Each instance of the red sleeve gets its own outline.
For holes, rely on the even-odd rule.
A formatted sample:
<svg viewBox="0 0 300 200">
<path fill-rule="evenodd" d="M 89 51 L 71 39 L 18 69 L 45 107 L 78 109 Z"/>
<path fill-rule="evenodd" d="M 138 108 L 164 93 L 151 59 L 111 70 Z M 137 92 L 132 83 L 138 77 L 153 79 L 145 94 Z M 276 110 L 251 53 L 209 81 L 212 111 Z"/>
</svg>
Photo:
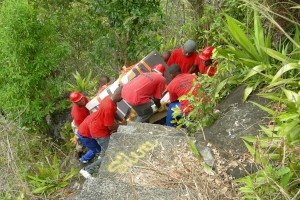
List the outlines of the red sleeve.
<svg viewBox="0 0 300 200">
<path fill-rule="evenodd" d="M 207 72 L 208 76 L 214 76 L 215 72 L 216 72 L 216 68 L 215 67 L 211 67 L 209 70 L 208 74 Z"/>
</svg>

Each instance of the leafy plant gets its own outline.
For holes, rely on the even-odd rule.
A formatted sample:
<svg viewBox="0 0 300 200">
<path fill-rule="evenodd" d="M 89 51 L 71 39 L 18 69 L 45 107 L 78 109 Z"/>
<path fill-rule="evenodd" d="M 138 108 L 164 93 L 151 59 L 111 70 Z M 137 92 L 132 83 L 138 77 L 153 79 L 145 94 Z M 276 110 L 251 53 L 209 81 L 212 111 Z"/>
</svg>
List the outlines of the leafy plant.
<svg viewBox="0 0 300 200">
<path fill-rule="evenodd" d="M 200 17 L 195 24 L 197 24 L 196 31 L 197 38 L 199 45 L 200 49 L 208 45 L 212 46 L 216 46 L 223 43 L 222 38 L 228 38 L 228 33 L 222 29 L 223 23 L 224 13 L 228 15 L 232 15 L 239 20 L 245 21 L 247 14 L 247 8 L 244 3 L 238 0 L 221 0 L 212 4 L 207 2 L 203 8 L 203 9 L 199 11 L 201 15 L 201 19 Z"/>
<path fill-rule="evenodd" d="M 186 136 L 187 144 L 188 142 L 189 147 L 191 150 L 193 154 L 197 159 L 201 159 L 202 157 L 200 153 L 199 153 L 195 144 L 192 139 L 189 138 L 191 137 Z"/>
<path fill-rule="evenodd" d="M 289 57 L 286 52 L 286 49 L 288 49 L 289 43 L 284 47 L 282 49 L 283 43 L 278 48 L 283 50 L 281 52 L 271 49 L 271 26 L 268 32 L 264 32 L 264 28 L 260 18 L 257 12 L 254 12 L 254 31 L 249 29 L 243 24 L 240 22 L 227 15 L 226 16 L 227 23 L 225 25 L 226 29 L 233 40 L 238 46 L 224 38 L 224 40 L 228 45 L 226 50 L 218 48 L 218 55 L 228 60 L 232 60 L 232 55 L 236 62 L 235 62 L 242 70 L 244 66 L 247 71 L 241 71 L 243 78 L 243 82 L 247 83 L 243 100 L 246 101 L 248 97 L 254 90 L 267 84 L 271 81 L 272 84 L 276 78 L 272 76 L 275 74 L 278 69 L 279 63 L 284 64 L 291 63 L 287 67 L 292 65 L 298 61 Z M 297 26 L 292 44 L 299 42 L 299 32 Z M 299 46 L 293 45 L 292 53 L 293 57 L 299 55 L 294 53 L 299 51 Z M 285 68 L 287 70 L 291 70 L 286 68 Z"/>
<path fill-rule="evenodd" d="M 0 52 L 0 75 L 0 89 L 1 93 L 0 98 L 0 108 L 12 119 L 22 115 L 20 122 L 24 125 L 37 125 L 41 128 L 46 126 L 45 117 L 54 111 L 56 101 L 61 95 L 64 87 L 61 81 L 61 75 L 59 65 L 67 49 L 65 44 L 60 41 L 60 36 L 56 31 L 56 23 L 54 19 L 46 18 L 40 19 L 38 16 L 38 10 L 30 3 L 26 0 L 16 0 L 8 1 L 6 0 L 1 2 L 0 22 L 0 43 L 1 47 Z"/>
<path fill-rule="evenodd" d="M 182 127 L 186 127 L 189 134 L 193 134 L 199 131 L 203 131 L 203 127 L 211 125 L 218 116 L 213 112 L 213 108 L 215 104 L 215 100 L 213 95 L 215 91 L 214 87 L 210 87 L 215 80 L 207 75 L 200 75 L 197 80 L 193 82 L 194 86 L 187 95 L 182 96 L 177 100 L 189 100 L 189 105 L 193 108 L 188 115 L 177 119 L 177 116 L 182 115 L 180 108 L 174 108 L 173 119 L 172 123 L 177 123 L 179 128 Z M 197 88 L 197 96 L 193 95 L 192 92 L 195 88 Z M 201 87 L 197 87 L 200 83 Z"/>
<path fill-rule="evenodd" d="M 299 76 L 300 65 L 299 61 L 294 59 L 293 55 L 299 51 L 299 33 L 296 26 L 293 39 L 289 37 L 290 42 L 283 42 L 275 49 L 271 44 L 270 32 L 264 33 L 261 19 L 255 11 L 254 14 L 254 30 L 248 29 L 245 25 L 226 15 L 227 22 L 226 27 L 234 42 L 225 41 L 229 44 L 225 51 L 221 50 L 217 52 L 231 63 L 233 55 L 236 65 L 242 66 L 247 71 L 241 74 L 243 82 L 247 84 L 244 96 L 244 101 L 255 89 L 260 88 L 261 92 L 259 96 L 269 99 L 273 102 L 269 106 L 264 106 L 251 102 L 268 113 L 271 121 L 269 126 L 261 126 L 262 134 L 256 137 L 252 136 L 243 137 L 245 145 L 257 164 L 259 171 L 236 181 L 245 184 L 239 189 L 244 195 L 244 199 L 295 199 L 299 198 L 299 164 L 300 158 L 298 153 L 300 146 L 300 125 Z"/>
<path fill-rule="evenodd" d="M 47 164 L 45 167 L 43 164 L 36 164 L 35 167 L 36 173 L 34 174 L 26 174 L 26 179 L 34 188 L 35 189 L 31 192 L 34 194 L 49 196 L 51 194 L 55 191 L 62 188 L 66 187 L 69 183 L 67 181 L 73 177 L 74 175 L 78 173 L 78 169 L 72 169 L 69 173 L 65 174 L 60 171 L 60 169 L 56 154 L 53 157 L 53 161 L 51 164 L 47 156 L 46 158 Z"/>
<path fill-rule="evenodd" d="M 95 91 L 94 90 L 96 86 L 97 82 L 91 78 L 92 74 L 92 71 L 89 72 L 86 77 L 82 77 L 76 70 L 76 73 L 73 73 L 73 75 L 75 79 L 76 83 L 75 84 L 67 83 L 68 87 L 67 90 L 71 92 L 74 91 L 82 92 L 86 93 L 90 93 Z"/>
</svg>

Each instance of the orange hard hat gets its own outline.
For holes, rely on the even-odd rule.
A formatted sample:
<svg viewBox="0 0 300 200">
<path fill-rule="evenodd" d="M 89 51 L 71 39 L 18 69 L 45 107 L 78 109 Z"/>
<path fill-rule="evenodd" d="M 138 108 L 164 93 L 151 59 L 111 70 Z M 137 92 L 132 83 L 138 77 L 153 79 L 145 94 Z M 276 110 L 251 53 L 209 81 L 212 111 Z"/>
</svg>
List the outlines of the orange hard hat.
<svg viewBox="0 0 300 200">
<path fill-rule="evenodd" d="M 83 96 L 81 93 L 74 91 L 76 92 L 72 92 L 70 95 L 70 100 L 75 103 L 81 100 Z"/>
<path fill-rule="evenodd" d="M 154 71 L 162 74 L 163 75 L 164 75 L 165 69 L 164 65 L 162 64 L 157 64 L 153 67 L 152 71 Z"/>
<path fill-rule="evenodd" d="M 205 47 L 201 53 L 199 55 L 200 58 L 204 60 L 210 60 L 212 55 L 213 49 L 215 49 L 211 46 L 206 46 L 208 47 Z"/>
</svg>

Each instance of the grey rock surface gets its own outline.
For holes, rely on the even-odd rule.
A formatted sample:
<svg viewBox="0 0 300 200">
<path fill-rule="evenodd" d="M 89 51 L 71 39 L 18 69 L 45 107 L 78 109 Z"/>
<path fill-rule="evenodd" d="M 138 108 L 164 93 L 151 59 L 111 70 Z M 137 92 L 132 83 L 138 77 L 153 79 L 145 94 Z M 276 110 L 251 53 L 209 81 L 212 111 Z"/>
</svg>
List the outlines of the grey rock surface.
<svg viewBox="0 0 300 200">
<path fill-rule="evenodd" d="M 259 97 L 255 94 L 252 94 L 249 98 L 247 103 L 242 101 L 245 87 L 241 85 L 228 95 L 224 101 L 219 104 L 218 108 L 221 113 L 218 119 L 209 127 L 204 128 L 205 141 L 202 133 L 196 134 L 196 140 L 203 141 L 211 143 L 219 148 L 223 150 L 223 156 L 226 156 L 226 152 L 230 151 L 234 154 L 240 155 L 248 151 L 247 150 L 241 138 L 242 136 L 255 135 L 259 134 L 259 124 L 264 124 L 266 120 L 267 113 L 259 108 L 255 105 L 249 102 L 249 101 L 253 101 L 258 103 L 262 105 L 266 105 L 269 101 L 265 99 Z"/>
<path fill-rule="evenodd" d="M 159 181 L 162 177 L 166 177 L 165 181 L 168 181 L 168 174 L 161 174 L 160 170 L 167 166 L 176 168 L 177 163 L 175 162 L 178 152 L 185 151 L 190 151 L 186 142 L 185 134 L 173 128 L 167 127 L 160 125 L 136 123 L 131 123 L 126 126 L 120 126 L 117 133 L 112 134 L 109 146 L 104 160 L 101 166 L 97 177 L 93 179 L 87 179 L 79 195 L 70 198 L 73 199 L 129 199 L 142 199 L 146 200 L 157 199 L 186 199 L 186 191 L 177 188 L 173 188 Z M 199 195 L 197 192 L 197 198 L 200 199 Z"/>
<path fill-rule="evenodd" d="M 204 133 L 200 133 L 196 134 L 197 148 L 203 157 L 206 163 L 211 166 L 215 158 L 211 157 L 211 148 L 206 147 L 209 143 L 213 148 L 217 149 L 219 155 L 224 159 L 222 164 L 228 168 L 227 173 L 234 179 L 242 177 L 257 170 L 255 166 L 244 159 L 245 157 L 245 153 L 248 153 L 247 149 L 241 137 L 244 136 L 255 136 L 260 134 L 259 132 L 260 128 L 259 125 L 267 123 L 267 117 L 268 113 L 260 109 L 249 101 L 252 101 L 262 105 L 267 105 L 269 101 L 256 95 L 256 93 L 250 95 L 247 102 L 243 102 L 243 98 L 245 86 L 239 86 L 226 97 L 224 101 L 219 104 L 217 108 L 220 112 L 219 118 L 209 127 L 204 127 Z M 232 161 L 240 164 L 233 166 L 231 166 Z M 209 151 L 202 152 L 206 149 Z"/>
<path fill-rule="evenodd" d="M 205 163 L 211 167 L 213 167 L 215 162 L 215 159 L 211 150 L 209 147 L 207 147 L 205 143 L 200 141 L 197 141 L 195 144 L 196 147 L 198 151 L 201 155 L 202 156 Z"/>
</svg>

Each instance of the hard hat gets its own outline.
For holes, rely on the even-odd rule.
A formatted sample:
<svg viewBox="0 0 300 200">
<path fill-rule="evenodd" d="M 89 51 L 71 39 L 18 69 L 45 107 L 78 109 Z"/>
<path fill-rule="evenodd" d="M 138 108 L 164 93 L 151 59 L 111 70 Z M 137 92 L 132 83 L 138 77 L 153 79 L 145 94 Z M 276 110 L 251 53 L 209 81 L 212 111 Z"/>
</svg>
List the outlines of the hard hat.
<svg viewBox="0 0 300 200">
<path fill-rule="evenodd" d="M 165 69 L 164 65 L 162 64 L 157 64 L 153 67 L 152 71 L 154 71 L 160 73 L 162 75 L 164 75 Z"/>
<path fill-rule="evenodd" d="M 70 100 L 75 103 L 81 100 L 83 96 L 81 93 L 77 92 L 72 92 L 70 95 Z"/>
<path fill-rule="evenodd" d="M 207 48 L 206 46 L 200 54 L 199 57 L 204 60 L 210 60 L 212 55 L 213 49 L 215 49 L 211 46 L 207 46 Z"/>
</svg>

